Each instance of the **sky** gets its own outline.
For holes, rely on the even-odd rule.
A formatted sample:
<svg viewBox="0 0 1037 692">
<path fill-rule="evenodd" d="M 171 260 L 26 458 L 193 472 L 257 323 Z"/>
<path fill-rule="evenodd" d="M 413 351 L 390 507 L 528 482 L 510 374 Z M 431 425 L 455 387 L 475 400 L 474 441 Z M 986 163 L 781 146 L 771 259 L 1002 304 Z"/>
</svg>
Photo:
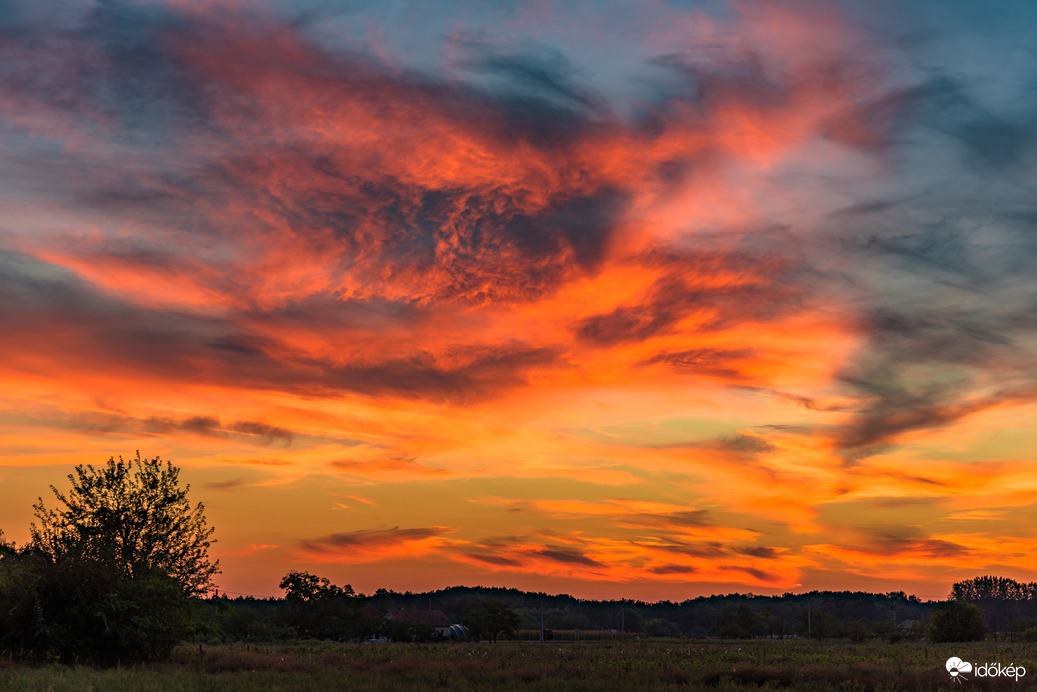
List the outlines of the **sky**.
<svg viewBox="0 0 1037 692">
<path fill-rule="evenodd" d="M 378 588 L 421 591 L 455 585 L 504 586 L 584 597 L 681 600 L 714 593 L 772 594 L 816 589 L 898 591 L 945 599 L 953 582 L 983 574 L 1037 581 L 1037 177 L 1037 4 L 1021 2 L 515 1 L 60 0 L 0 0 L 0 529 L 19 544 L 27 540 L 34 504 L 78 465 L 140 455 L 172 460 L 216 531 L 221 592 L 268 596 L 288 570 L 307 570 L 369 594 Z"/>
</svg>

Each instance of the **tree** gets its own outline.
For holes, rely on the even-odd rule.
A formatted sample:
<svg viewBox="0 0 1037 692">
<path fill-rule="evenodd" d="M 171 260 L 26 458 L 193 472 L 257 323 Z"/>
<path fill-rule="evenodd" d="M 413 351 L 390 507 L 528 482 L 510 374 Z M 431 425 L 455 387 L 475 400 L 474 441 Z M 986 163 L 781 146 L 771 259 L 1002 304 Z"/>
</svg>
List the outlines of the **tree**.
<svg viewBox="0 0 1037 692">
<path fill-rule="evenodd" d="M 142 460 L 138 451 L 136 457 L 127 462 L 110 458 L 104 468 L 96 469 L 91 465 L 78 465 L 68 477 L 72 488 L 65 494 L 52 485 L 51 490 L 64 508 L 46 509 L 41 497 L 34 508 L 39 525 L 31 524 L 31 547 L 56 560 L 75 557 L 110 562 L 132 579 L 157 570 L 165 573 L 177 583 L 186 595 L 199 595 L 212 588 L 212 577 L 219 572 L 219 561 L 211 562 L 208 555 L 213 528 L 207 527 L 202 503 L 192 507 L 186 496 L 191 486 L 179 487 L 179 469 L 158 458 Z"/>
<path fill-rule="evenodd" d="M 1037 592 L 1037 583 L 1024 584 L 1009 578 L 992 576 L 982 576 L 955 583 L 952 588 L 950 598 L 957 601 L 963 601 L 976 603 L 980 602 L 1009 601 L 1024 601 L 1030 598 Z"/>
<path fill-rule="evenodd" d="M 487 601 L 469 609 L 465 615 L 465 623 L 470 629 L 472 636 L 477 639 L 485 638 L 495 643 L 499 635 L 514 636 L 520 620 L 518 613 L 501 601 Z"/>
<path fill-rule="evenodd" d="M 175 644 L 191 633 L 194 623 L 191 603 L 177 583 L 161 571 L 145 571 L 133 579 L 102 562 L 88 558 L 65 556 L 54 562 L 40 552 L 27 548 L 0 559 L 0 651 L 16 657 L 36 661 L 58 660 L 67 663 L 92 663 L 106 665 L 160 659 L 168 656 Z"/>
<path fill-rule="evenodd" d="M 373 624 L 360 617 L 361 599 L 357 597 L 351 585 L 336 586 L 327 579 L 304 571 L 290 571 L 281 581 L 279 585 L 285 592 L 285 605 L 280 614 L 280 620 L 286 625 L 293 628 L 302 636 L 326 639 L 347 639 L 362 636 Z"/>
<path fill-rule="evenodd" d="M 159 570 L 142 572 L 133 579 L 98 560 L 76 556 L 66 556 L 54 561 L 41 552 L 27 548 L 5 553 L 0 561 L 0 651 L 16 657 L 37 661 L 58 660 L 68 663 L 116 664 L 158 659 L 168 656 L 175 644 L 189 634 L 194 624 L 191 604 L 177 583 Z"/>
<path fill-rule="evenodd" d="M 982 641 L 985 635 L 985 629 L 982 610 L 975 605 L 961 601 L 949 601 L 938 605 L 933 611 L 930 619 L 929 638 L 934 642 L 959 642 Z"/>
<path fill-rule="evenodd" d="M 317 576 L 305 571 L 290 571 L 281 581 L 278 587 L 285 591 L 285 598 L 289 603 L 304 602 L 339 596 L 354 596 L 355 592 L 351 586 L 339 587 L 334 585 L 326 578 Z"/>
<path fill-rule="evenodd" d="M 949 599 L 972 603 L 980 607 L 983 611 L 995 639 L 1004 634 L 1012 634 L 1016 631 L 1015 620 L 1022 614 L 1037 614 L 1037 583 L 1021 583 L 1009 578 L 992 576 L 981 576 L 954 584 Z"/>
</svg>

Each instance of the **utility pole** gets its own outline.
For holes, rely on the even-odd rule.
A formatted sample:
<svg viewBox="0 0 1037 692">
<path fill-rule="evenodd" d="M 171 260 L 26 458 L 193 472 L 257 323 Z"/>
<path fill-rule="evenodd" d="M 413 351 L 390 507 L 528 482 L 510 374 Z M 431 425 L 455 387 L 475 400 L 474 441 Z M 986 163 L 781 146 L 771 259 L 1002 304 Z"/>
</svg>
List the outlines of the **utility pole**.
<svg viewBox="0 0 1037 692">
<path fill-rule="evenodd" d="M 544 624 L 544 612 L 543 597 L 541 597 L 540 602 L 540 621 L 541 626 L 540 641 L 542 642 L 546 642 L 546 632 Z"/>
</svg>

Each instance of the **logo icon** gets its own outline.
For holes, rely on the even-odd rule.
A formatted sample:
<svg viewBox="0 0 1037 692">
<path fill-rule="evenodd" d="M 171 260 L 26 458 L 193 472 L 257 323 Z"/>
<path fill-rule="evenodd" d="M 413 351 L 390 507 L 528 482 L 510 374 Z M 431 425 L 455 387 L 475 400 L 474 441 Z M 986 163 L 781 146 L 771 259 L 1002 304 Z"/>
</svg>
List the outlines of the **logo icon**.
<svg viewBox="0 0 1037 692">
<path fill-rule="evenodd" d="M 947 660 L 945 665 L 946 669 L 954 680 L 959 683 L 963 680 L 969 679 L 962 674 L 966 673 L 972 673 L 973 667 L 971 663 L 964 661 L 958 657 L 952 657 Z"/>
</svg>

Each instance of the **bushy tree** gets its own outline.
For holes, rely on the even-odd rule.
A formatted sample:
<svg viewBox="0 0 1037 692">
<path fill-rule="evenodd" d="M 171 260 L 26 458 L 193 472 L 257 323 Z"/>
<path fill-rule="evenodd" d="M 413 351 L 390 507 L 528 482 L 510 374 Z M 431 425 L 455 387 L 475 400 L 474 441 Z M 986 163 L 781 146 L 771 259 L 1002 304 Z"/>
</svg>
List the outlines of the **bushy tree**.
<svg viewBox="0 0 1037 692">
<path fill-rule="evenodd" d="M 36 661 L 55 660 L 70 663 L 114 664 L 158 659 L 168 656 L 173 646 L 190 632 L 193 622 L 191 605 L 177 582 L 163 572 L 156 570 L 141 571 L 133 578 L 97 559 L 79 556 L 65 556 L 55 560 L 31 547 L 8 553 L 0 561 L 0 650 L 12 656 Z"/>
<path fill-rule="evenodd" d="M 47 509 L 41 497 L 34 507 L 39 524 L 31 525 L 31 546 L 55 560 L 73 557 L 98 560 L 115 565 L 132 579 L 144 573 L 157 570 L 166 573 L 189 595 L 198 595 L 212 588 L 212 577 L 219 572 L 219 561 L 211 562 L 208 555 L 213 528 L 207 527 L 202 503 L 192 507 L 186 496 L 191 486 L 179 487 L 179 469 L 159 458 L 142 459 L 139 453 L 129 461 L 109 459 L 106 466 L 96 469 L 91 465 L 79 465 L 68 477 L 72 488 L 64 493 L 51 485 L 51 490 L 63 508 Z"/>
<path fill-rule="evenodd" d="M 929 639 L 934 642 L 961 642 L 982 641 L 986 635 L 982 610 L 974 604 L 959 601 L 950 601 L 937 605 L 930 616 Z"/>
<path fill-rule="evenodd" d="M 178 469 L 160 459 L 142 460 L 139 455 L 128 463 L 110 459 L 106 467 L 78 466 L 70 476 L 71 490 L 64 493 L 50 486 L 63 508 L 47 509 L 41 500 L 34 506 L 39 524 L 30 525 L 31 542 L 19 549 L 0 539 L 0 651 L 19 658 L 105 664 L 134 662 L 162 658 L 195 627 L 192 596 L 207 590 L 218 567 L 207 555 L 213 529 L 207 528 L 201 503 L 192 508 L 178 482 Z"/>
<path fill-rule="evenodd" d="M 278 587 L 285 591 L 285 599 L 290 603 L 300 603 L 341 596 L 354 596 L 355 592 L 351 586 L 339 587 L 330 582 L 327 578 L 318 576 L 305 571 L 290 571 L 281 581 Z"/>
<path fill-rule="evenodd" d="M 716 636 L 724 638 L 751 638 L 764 635 L 766 628 L 766 623 L 752 607 L 745 603 L 734 606 L 727 606 L 718 612 L 714 632 Z"/>
<path fill-rule="evenodd" d="M 520 620 L 518 613 L 503 602 L 492 600 L 481 603 L 469 608 L 465 613 L 464 624 L 468 626 L 472 637 L 476 639 L 488 639 L 495 643 L 499 636 L 506 636 L 513 637 Z"/>
<path fill-rule="evenodd" d="M 358 615 L 362 604 L 350 584 L 339 588 L 326 578 L 303 571 L 291 571 L 280 581 L 280 588 L 284 589 L 286 603 L 280 614 L 280 621 L 285 625 L 294 629 L 300 636 L 324 639 L 350 639 L 362 636 L 373 626 Z"/>
</svg>

